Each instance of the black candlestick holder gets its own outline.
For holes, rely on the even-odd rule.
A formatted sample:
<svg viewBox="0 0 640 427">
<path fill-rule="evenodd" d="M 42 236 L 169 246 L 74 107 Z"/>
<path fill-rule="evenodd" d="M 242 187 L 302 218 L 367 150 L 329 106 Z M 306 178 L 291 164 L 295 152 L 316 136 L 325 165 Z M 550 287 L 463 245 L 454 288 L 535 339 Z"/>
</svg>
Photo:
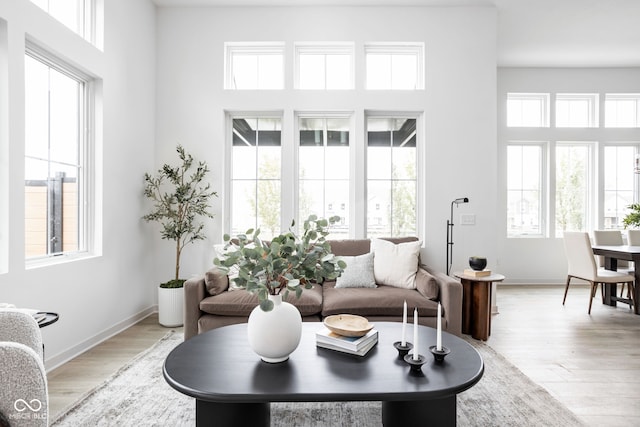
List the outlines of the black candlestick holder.
<svg viewBox="0 0 640 427">
<path fill-rule="evenodd" d="M 451 352 L 449 349 L 443 346 L 442 345 L 441 350 L 437 350 L 437 346 L 430 346 L 429 349 L 433 355 L 434 358 L 437 363 L 442 363 L 447 355 Z"/>
<path fill-rule="evenodd" d="M 426 363 L 426 357 L 422 355 L 418 354 L 417 359 L 414 359 L 413 354 L 414 353 L 410 354 L 406 354 L 404 357 L 405 362 L 410 365 L 411 371 L 417 372 L 421 371 L 421 367 Z"/>
<path fill-rule="evenodd" d="M 404 356 L 408 354 L 409 351 L 413 348 L 413 344 L 409 342 L 406 342 L 404 346 L 402 345 L 401 341 L 396 341 L 398 342 L 394 342 L 393 346 L 397 349 L 399 358 L 403 358 Z"/>
</svg>

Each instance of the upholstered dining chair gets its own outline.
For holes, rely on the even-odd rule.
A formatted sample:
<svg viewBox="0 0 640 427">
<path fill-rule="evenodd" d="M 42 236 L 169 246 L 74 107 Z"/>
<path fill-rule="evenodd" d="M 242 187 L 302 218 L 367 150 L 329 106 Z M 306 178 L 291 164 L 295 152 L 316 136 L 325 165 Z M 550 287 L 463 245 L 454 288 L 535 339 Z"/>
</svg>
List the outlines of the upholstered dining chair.
<svg viewBox="0 0 640 427">
<path fill-rule="evenodd" d="M 630 229 L 626 231 L 628 232 L 627 236 L 628 244 L 632 246 L 640 246 L 640 229 Z"/>
<path fill-rule="evenodd" d="M 587 232 L 565 232 L 563 240 L 568 264 L 568 268 L 566 284 L 564 293 L 563 306 L 565 303 L 570 282 L 572 278 L 576 278 L 588 281 L 590 284 L 590 294 L 588 312 L 590 314 L 592 304 L 598 285 L 598 284 L 609 283 L 611 284 L 624 283 L 630 284 L 629 288 L 633 288 L 634 276 L 597 267 L 593 253 L 589 236 Z M 631 297 L 632 304 L 635 306 L 635 296 L 632 290 Z"/>
<path fill-rule="evenodd" d="M 37 323 L 30 314 L 15 310 L 0 310 L 0 411 L 12 427 L 46 427 L 48 423 L 48 400 L 47 379 L 43 361 L 43 350 L 41 333 Z"/>
<path fill-rule="evenodd" d="M 593 240 L 595 245 L 620 246 L 624 245 L 622 233 L 620 230 L 594 230 L 593 235 Z M 633 274 L 634 270 L 632 263 L 625 260 L 617 260 L 617 271 L 626 274 Z M 603 256 L 597 256 L 599 267 L 605 267 L 605 262 Z M 630 298 L 630 291 L 627 286 L 627 297 Z M 625 289 L 624 283 L 621 288 L 621 295 Z"/>
</svg>

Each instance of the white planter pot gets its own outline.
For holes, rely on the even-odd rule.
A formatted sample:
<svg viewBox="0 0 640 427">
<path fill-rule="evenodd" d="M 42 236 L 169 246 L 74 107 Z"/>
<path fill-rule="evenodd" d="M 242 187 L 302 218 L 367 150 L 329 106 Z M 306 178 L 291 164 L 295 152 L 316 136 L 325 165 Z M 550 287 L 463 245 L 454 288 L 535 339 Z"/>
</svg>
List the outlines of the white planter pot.
<svg viewBox="0 0 640 427">
<path fill-rule="evenodd" d="M 183 325 L 184 297 L 184 288 L 162 288 L 158 287 L 158 300 L 159 322 L 162 325 L 166 327 L 175 327 Z"/>
<path fill-rule="evenodd" d="M 292 304 L 282 301 L 282 295 L 268 295 L 269 299 L 273 301 L 274 305 L 273 311 L 265 312 L 258 305 L 251 313 L 248 320 L 248 337 L 250 346 L 265 362 L 274 363 L 286 361 L 299 344 L 301 338 L 302 320 L 299 310 Z"/>
</svg>

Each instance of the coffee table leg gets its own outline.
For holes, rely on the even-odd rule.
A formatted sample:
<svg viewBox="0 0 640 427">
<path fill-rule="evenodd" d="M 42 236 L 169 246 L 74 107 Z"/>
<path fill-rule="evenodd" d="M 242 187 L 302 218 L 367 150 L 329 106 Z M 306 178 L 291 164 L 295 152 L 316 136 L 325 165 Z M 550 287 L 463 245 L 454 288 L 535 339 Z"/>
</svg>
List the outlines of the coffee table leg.
<svg viewBox="0 0 640 427">
<path fill-rule="evenodd" d="M 382 401 L 382 422 L 384 427 L 409 427 L 413 426 L 418 427 L 430 426 L 443 427 L 455 427 L 457 422 L 456 405 L 456 395 L 443 398 L 420 401 Z"/>
<path fill-rule="evenodd" d="M 222 427 L 227 426 L 231 427 L 236 426 L 270 427 L 270 403 L 221 403 L 196 400 L 196 426 L 209 426 L 213 425 Z"/>
</svg>

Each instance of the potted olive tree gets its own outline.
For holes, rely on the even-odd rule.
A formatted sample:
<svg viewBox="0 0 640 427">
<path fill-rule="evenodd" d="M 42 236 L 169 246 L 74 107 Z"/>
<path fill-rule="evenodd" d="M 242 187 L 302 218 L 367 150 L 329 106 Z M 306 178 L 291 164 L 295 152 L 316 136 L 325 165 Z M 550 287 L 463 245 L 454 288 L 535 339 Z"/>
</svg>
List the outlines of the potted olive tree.
<svg viewBox="0 0 640 427">
<path fill-rule="evenodd" d="M 175 241 L 175 271 L 174 278 L 159 285 L 158 298 L 159 321 L 161 325 L 171 327 L 183 325 L 183 285 L 185 280 L 180 278 L 180 261 L 182 252 L 186 245 L 206 238 L 203 232 L 204 224 L 199 218 L 213 218 L 213 214 L 209 212 L 211 197 L 218 196 L 216 192 L 210 190 L 210 184 L 204 182 L 205 177 L 209 170 L 206 162 L 199 162 L 195 166 L 193 157 L 185 151 L 183 147 L 178 144 L 177 151 L 181 164 L 175 167 L 165 163 L 155 176 L 145 173 L 144 178 L 145 182 L 144 195 L 153 202 L 153 207 L 150 213 L 143 216 L 144 221 L 154 221 L 161 225 L 161 238 Z"/>
<path fill-rule="evenodd" d="M 635 203 L 628 206 L 631 211 L 623 218 L 623 222 L 624 228 L 640 228 L 640 203 Z"/>
</svg>

